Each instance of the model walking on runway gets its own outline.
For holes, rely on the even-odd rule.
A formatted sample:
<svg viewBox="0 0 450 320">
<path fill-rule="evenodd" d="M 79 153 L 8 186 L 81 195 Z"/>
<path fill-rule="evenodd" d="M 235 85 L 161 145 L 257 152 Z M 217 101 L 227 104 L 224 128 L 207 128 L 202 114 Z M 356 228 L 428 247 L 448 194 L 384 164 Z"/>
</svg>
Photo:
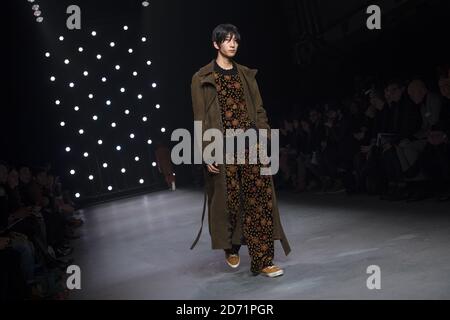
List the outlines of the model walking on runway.
<svg viewBox="0 0 450 320">
<path fill-rule="evenodd" d="M 237 163 L 238 152 L 226 152 L 225 157 L 234 159 L 234 163 L 224 162 L 204 165 L 205 191 L 207 197 L 209 230 L 212 242 L 212 248 L 224 250 L 226 263 L 232 268 L 237 268 L 240 263 L 239 252 L 241 245 L 247 245 L 251 259 L 251 272 L 256 275 L 260 274 L 271 277 L 281 276 L 284 270 L 273 264 L 274 254 L 274 240 L 280 240 L 286 256 L 291 250 L 281 224 L 272 177 L 271 175 L 261 175 L 260 170 L 264 166 L 259 161 L 255 164 L 248 161 L 251 148 L 260 148 L 261 144 L 252 145 L 248 142 L 245 146 L 245 164 Z M 227 129 L 268 129 L 270 139 L 270 128 L 255 76 L 258 71 L 239 64 L 234 61 L 241 39 L 238 29 L 230 24 L 221 24 L 215 28 L 212 34 L 212 41 L 217 53 L 217 57 L 194 74 L 191 85 L 194 120 L 202 122 L 202 131 L 212 128 L 220 129 L 224 134 Z M 201 229 L 192 247 L 196 245 L 201 233 Z M 203 150 L 205 144 L 201 141 L 199 147 Z M 203 225 L 205 209 L 201 220 Z"/>
</svg>

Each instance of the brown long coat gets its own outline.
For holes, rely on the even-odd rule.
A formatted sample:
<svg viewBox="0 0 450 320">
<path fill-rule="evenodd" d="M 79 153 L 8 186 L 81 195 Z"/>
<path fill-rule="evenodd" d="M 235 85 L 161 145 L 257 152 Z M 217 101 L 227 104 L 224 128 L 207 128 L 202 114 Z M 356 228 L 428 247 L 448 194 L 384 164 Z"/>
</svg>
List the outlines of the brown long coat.
<svg viewBox="0 0 450 320">
<path fill-rule="evenodd" d="M 229 217 L 227 205 L 227 199 L 226 180 L 224 164 L 218 164 L 220 174 L 209 173 L 204 165 L 204 170 L 205 181 L 205 201 L 207 195 L 209 234 L 210 232 L 212 243 L 212 249 L 224 249 L 231 248 L 231 244 L 246 244 L 241 242 L 242 226 L 238 218 L 236 229 L 231 239 L 229 235 Z M 216 84 L 213 73 L 214 67 L 214 59 L 211 62 L 201 68 L 193 75 L 191 85 L 191 90 L 194 120 L 202 121 L 202 135 L 197 135 L 200 140 L 204 131 L 210 128 L 215 128 L 220 130 L 224 135 L 220 108 L 217 96 Z M 264 128 L 269 130 L 269 138 L 270 136 L 270 128 L 255 76 L 258 70 L 246 67 L 235 62 L 238 72 L 243 84 L 247 109 L 250 119 L 256 123 L 257 128 Z M 272 203 L 274 223 L 274 240 L 280 240 L 285 254 L 288 255 L 291 250 L 283 229 L 280 219 L 272 176 L 271 183 L 273 192 Z M 206 145 L 211 142 L 196 140 L 197 146 L 203 150 Z M 197 238 L 191 248 L 195 246 L 200 236 L 202 229 L 201 227 Z M 202 227 L 205 210 L 205 204 L 202 219 Z"/>
</svg>

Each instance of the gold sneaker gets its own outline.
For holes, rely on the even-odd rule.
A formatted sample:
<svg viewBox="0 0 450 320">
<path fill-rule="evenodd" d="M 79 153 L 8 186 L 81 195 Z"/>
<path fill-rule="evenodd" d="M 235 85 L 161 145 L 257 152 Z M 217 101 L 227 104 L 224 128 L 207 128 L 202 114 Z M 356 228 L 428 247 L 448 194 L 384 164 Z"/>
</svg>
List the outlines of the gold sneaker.
<svg viewBox="0 0 450 320">
<path fill-rule="evenodd" d="M 240 259 L 239 255 L 235 254 L 231 254 L 226 256 L 226 261 L 228 265 L 232 268 L 236 268 L 238 267 L 240 263 Z"/>
<path fill-rule="evenodd" d="M 259 273 L 260 274 L 268 277 L 272 277 L 271 278 L 283 275 L 284 273 L 283 269 L 280 268 L 274 265 L 263 268 Z"/>
</svg>

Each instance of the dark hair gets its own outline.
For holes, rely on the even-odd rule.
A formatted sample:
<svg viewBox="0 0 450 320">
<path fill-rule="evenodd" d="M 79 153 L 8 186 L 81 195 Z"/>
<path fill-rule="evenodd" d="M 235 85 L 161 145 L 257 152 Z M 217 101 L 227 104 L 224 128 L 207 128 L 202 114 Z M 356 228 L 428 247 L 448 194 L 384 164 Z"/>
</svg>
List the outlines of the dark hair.
<svg viewBox="0 0 450 320">
<path fill-rule="evenodd" d="M 235 36 L 236 41 L 239 43 L 241 39 L 241 37 L 237 27 L 231 24 L 221 24 L 217 26 L 213 29 L 212 36 L 212 41 L 217 43 L 220 46 L 225 40 L 228 35 Z"/>
</svg>

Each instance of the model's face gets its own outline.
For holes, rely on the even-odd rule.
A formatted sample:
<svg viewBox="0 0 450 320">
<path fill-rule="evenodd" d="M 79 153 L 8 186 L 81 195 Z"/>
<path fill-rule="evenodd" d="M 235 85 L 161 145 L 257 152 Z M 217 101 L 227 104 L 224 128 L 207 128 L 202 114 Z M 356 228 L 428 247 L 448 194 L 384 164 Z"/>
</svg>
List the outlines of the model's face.
<svg viewBox="0 0 450 320">
<path fill-rule="evenodd" d="M 224 42 L 219 46 L 215 41 L 214 43 L 214 47 L 218 50 L 221 55 L 227 58 L 232 58 L 236 55 L 238 48 L 239 44 L 236 40 L 235 35 L 230 36 L 232 35 L 228 34 Z"/>
</svg>

